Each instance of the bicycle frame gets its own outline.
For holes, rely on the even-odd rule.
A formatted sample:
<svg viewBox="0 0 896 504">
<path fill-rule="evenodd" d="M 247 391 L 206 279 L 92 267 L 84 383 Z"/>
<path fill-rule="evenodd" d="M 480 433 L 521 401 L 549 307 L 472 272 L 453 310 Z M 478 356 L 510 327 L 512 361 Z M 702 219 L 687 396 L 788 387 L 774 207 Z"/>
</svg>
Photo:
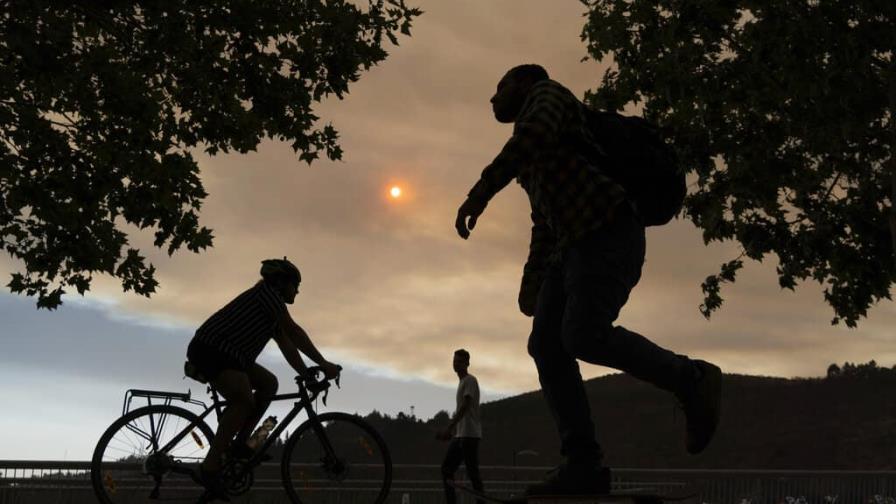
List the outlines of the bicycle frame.
<svg viewBox="0 0 896 504">
<path fill-rule="evenodd" d="M 299 381 L 299 391 L 295 393 L 275 395 L 270 401 L 277 401 L 297 399 L 290 411 L 269 435 L 260 448 L 256 449 L 255 455 L 248 462 L 248 467 L 254 467 L 260 462 L 260 458 L 301 411 L 305 410 L 309 420 L 313 422 L 313 428 L 323 442 L 328 455 L 333 453 L 333 448 L 324 432 L 320 423 L 316 421 L 318 416 L 313 407 L 313 403 L 322 390 L 309 392 L 304 382 Z M 188 425 L 170 441 L 161 447 L 153 447 L 158 451 L 164 453 L 173 448 L 214 410 L 219 420 L 222 413 L 221 409 L 229 403 L 225 400 L 219 400 L 217 391 L 209 386 L 213 401 L 209 407 L 198 401 L 189 401 L 189 394 L 170 394 L 176 398 L 184 400 L 192 404 L 200 403 L 206 408 L 199 417 Z M 150 429 L 156 429 L 151 425 Z"/>
</svg>

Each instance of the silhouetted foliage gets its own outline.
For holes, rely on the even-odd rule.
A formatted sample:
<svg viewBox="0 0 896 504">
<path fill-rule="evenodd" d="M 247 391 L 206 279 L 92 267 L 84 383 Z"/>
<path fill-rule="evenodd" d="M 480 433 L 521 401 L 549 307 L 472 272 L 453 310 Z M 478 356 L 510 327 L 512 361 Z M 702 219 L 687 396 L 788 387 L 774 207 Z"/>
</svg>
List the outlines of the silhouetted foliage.
<svg viewBox="0 0 896 504">
<path fill-rule="evenodd" d="M 312 105 L 330 95 L 342 98 L 360 73 L 386 58 L 383 38 L 397 45 L 397 33 L 409 34 L 411 20 L 422 12 L 397 0 L 370 0 L 366 10 L 346 1 L 186 2 L 52 2 L 44 0 L 0 1 L 0 189 L 0 247 L 24 264 L 24 272 L 12 274 L 11 291 L 38 297 L 37 307 L 56 308 L 68 286 L 83 294 L 97 272 L 118 276 L 125 290 L 149 296 L 157 286 L 153 268 L 137 250 L 130 247 L 125 225 L 154 231 L 154 246 L 165 247 L 169 255 L 184 246 L 195 253 L 212 245 L 212 232 L 199 224 L 198 212 L 206 195 L 191 151 L 200 148 L 207 153 L 253 151 L 264 137 L 290 142 L 299 158 L 309 163 L 323 153 L 332 160 L 342 157 L 334 127 L 319 124 Z"/>
<path fill-rule="evenodd" d="M 427 423 L 432 423 L 436 425 L 446 425 L 450 422 L 451 416 L 446 410 L 441 410 L 434 415 L 434 417 Z"/>
<path fill-rule="evenodd" d="M 846 361 L 842 367 L 835 364 L 831 364 L 828 369 L 826 377 L 829 380 L 846 380 L 855 379 L 896 381 L 896 365 L 891 368 L 879 367 L 874 359 L 868 362 L 861 364 L 854 364 Z"/>
<path fill-rule="evenodd" d="M 835 363 L 832 363 L 828 368 L 826 375 L 827 378 L 835 378 L 839 377 L 841 372 L 841 368 Z"/>
<path fill-rule="evenodd" d="M 599 88 L 586 97 L 592 106 L 614 110 L 631 103 L 643 104 L 644 116 L 661 125 L 688 170 L 696 173 L 696 189 L 686 200 L 686 214 L 703 231 L 704 242 L 737 240 L 742 252 L 703 283 L 705 299 L 700 309 L 706 317 L 721 306 L 720 283 L 733 282 L 744 257 L 760 261 L 771 253 L 777 256 L 779 286 L 793 290 L 799 280 L 811 279 L 823 285 L 825 299 L 836 314 L 832 322 L 854 327 L 873 303 L 889 297 L 895 271 L 893 245 L 896 235 L 896 214 L 890 213 L 896 189 L 896 159 L 891 148 L 896 142 L 896 62 L 892 56 L 896 41 L 896 3 L 876 0 L 784 1 L 735 2 L 716 0 L 701 3 L 635 0 L 582 0 L 590 11 L 582 35 L 594 60 L 610 58 L 616 63 L 604 76 Z"/>
</svg>

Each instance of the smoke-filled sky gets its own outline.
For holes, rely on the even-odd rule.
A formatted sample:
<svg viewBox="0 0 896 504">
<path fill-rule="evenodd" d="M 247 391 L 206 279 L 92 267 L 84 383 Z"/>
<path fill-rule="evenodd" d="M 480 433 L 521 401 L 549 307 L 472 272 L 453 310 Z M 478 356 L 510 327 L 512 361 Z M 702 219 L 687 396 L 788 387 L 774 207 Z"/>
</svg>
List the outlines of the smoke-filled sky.
<svg viewBox="0 0 896 504">
<path fill-rule="evenodd" d="M 529 213 L 523 189 L 513 183 L 493 200 L 468 241 L 458 238 L 453 227 L 456 209 L 482 169 L 496 155 L 512 129 L 494 121 L 488 101 L 500 76 L 515 64 L 536 62 L 578 95 L 598 85 L 604 67 L 593 61 L 581 62 L 586 50 L 580 39 L 583 9 L 578 1 L 500 0 L 417 1 L 425 12 L 386 61 L 362 76 L 345 100 L 327 101 L 317 111 L 340 130 L 344 161 L 301 164 L 286 144 L 266 142 L 250 155 L 198 156 L 208 197 L 202 211 L 202 223 L 214 229 L 215 247 L 201 254 L 179 253 L 172 258 L 150 248 L 150 237 L 135 237 L 157 266 L 160 289 L 150 300 L 123 292 L 113 279 L 100 279 L 86 298 L 70 297 L 58 312 L 35 311 L 34 301 L 0 292 L 0 459 L 86 459 L 103 429 L 119 414 L 124 391 L 130 387 L 202 392 L 203 388 L 180 379 L 184 353 L 192 332 L 205 318 L 256 280 L 260 259 L 286 255 L 303 269 L 302 290 L 290 311 L 329 358 L 348 367 L 344 389 L 333 394 L 331 407 L 351 411 L 415 412 L 423 418 L 453 406 L 452 352 L 461 346 L 472 352 L 472 371 L 491 398 L 537 388 L 536 372 L 524 348 L 531 321 L 516 310 L 518 281 L 528 248 Z M 828 324 L 832 316 L 817 284 L 800 285 L 795 293 L 778 289 L 773 260 L 745 266 L 736 285 L 726 286 L 723 310 L 708 321 L 699 314 L 700 282 L 738 252 L 732 245 L 704 245 L 699 231 L 687 221 L 679 221 L 648 231 L 648 254 L 642 278 L 619 321 L 671 350 L 717 362 L 726 372 L 786 376 L 820 375 L 831 362 L 876 360 L 887 366 L 896 362 L 893 332 L 896 313 L 890 303 L 875 307 L 856 331 Z M 260 360 L 279 376 L 282 390 L 289 390 L 293 376 L 272 343 Z M 0 271 L 6 279 L 19 265 L 2 256 Z M 585 365 L 583 371 L 588 378 L 610 370 Z M 389 189 L 397 184 L 403 191 L 399 198 L 390 198 Z"/>
</svg>

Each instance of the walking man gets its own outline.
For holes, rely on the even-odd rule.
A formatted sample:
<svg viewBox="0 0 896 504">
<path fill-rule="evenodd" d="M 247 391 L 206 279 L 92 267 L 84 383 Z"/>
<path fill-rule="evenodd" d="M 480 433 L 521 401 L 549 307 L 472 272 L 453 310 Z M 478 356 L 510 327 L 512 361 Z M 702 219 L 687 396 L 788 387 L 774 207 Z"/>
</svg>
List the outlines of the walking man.
<svg viewBox="0 0 896 504">
<path fill-rule="evenodd" d="M 690 453 L 700 453 L 711 440 L 719 420 L 721 372 L 717 366 L 665 350 L 639 334 L 613 324 L 640 276 L 645 254 L 645 230 L 635 207 L 627 198 L 625 190 L 582 153 L 582 142 L 597 143 L 593 151 L 600 152 L 599 142 L 587 129 L 585 105 L 562 85 L 550 79 L 545 69 L 537 65 L 520 65 L 509 70 L 500 81 L 491 102 L 496 120 L 514 124 L 513 134 L 494 161 L 486 167 L 457 212 L 456 230 L 466 240 L 491 198 L 515 178 L 529 196 L 533 224 L 529 256 L 523 271 L 518 305 L 523 314 L 535 317 L 527 348 L 535 362 L 544 396 L 558 427 L 564 463 L 526 491 L 531 495 L 609 493 L 611 472 L 602 465 L 603 454 L 595 436 L 595 431 L 577 360 L 618 369 L 676 394 L 686 414 L 686 447 Z"/>
<path fill-rule="evenodd" d="M 468 477 L 474 489 L 480 492 L 485 492 L 479 472 L 479 445 L 482 435 L 481 423 L 479 410 L 480 394 L 477 379 L 468 370 L 470 363 L 470 353 L 463 349 L 454 352 L 453 367 L 458 376 L 459 382 L 456 397 L 456 409 L 448 426 L 436 435 L 441 440 L 451 440 L 441 468 L 447 504 L 456 504 L 455 489 L 449 485 L 462 460 L 465 466 Z M 477 500 L 477 504 L 484 504 L 482 500 Z"/>
</svg>

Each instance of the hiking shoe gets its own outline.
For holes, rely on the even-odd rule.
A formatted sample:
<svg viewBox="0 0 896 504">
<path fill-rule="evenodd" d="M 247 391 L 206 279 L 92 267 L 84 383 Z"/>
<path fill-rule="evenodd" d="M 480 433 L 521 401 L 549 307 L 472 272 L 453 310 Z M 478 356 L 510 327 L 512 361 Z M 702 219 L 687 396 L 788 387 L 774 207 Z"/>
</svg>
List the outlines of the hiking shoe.
<svg viewBox="0 0 896 504">
<path fill-rule="evenodd" d="M 230 501 L 222 480 L 220 471 L 208 471 L 200 467 L 191 473 L 192 480 L 206 489 L 206 494 L 202 497 L 208 497 L 205 502 L 215 499 L 219 499 L 226 502 Z"/>
<path fill-rule="evenodd" d="M 256 451 L 245 444 L 239 443 L 234 443 L 231 447 L 230 452 L 232 457 L 236 459 L 248 460 L 256 455 Z M 272 459 L 271 455 L 265 453 L 260 456 L 259 461 L 264 463 Z"/>
<path fill-rule="evenodd" d="M 686 447 L 688 452 L 692 454 L 698 454 L 706 448 L 715 433 L 720 418 L 722 373 L 719 367 L 701 360 L 692 361 L 699 376 L 684 385 L 677 395 L 686 416 Z"/>
<path fill-rule="evenodd" d="M 526 488 L 526 496 L 553 495 L 604 495 L 610 493 L 610 469 L 596 464 L 563 464 L 547 474 L 546 478 L 541 482 L 530 485 Z"/>
</svg>

